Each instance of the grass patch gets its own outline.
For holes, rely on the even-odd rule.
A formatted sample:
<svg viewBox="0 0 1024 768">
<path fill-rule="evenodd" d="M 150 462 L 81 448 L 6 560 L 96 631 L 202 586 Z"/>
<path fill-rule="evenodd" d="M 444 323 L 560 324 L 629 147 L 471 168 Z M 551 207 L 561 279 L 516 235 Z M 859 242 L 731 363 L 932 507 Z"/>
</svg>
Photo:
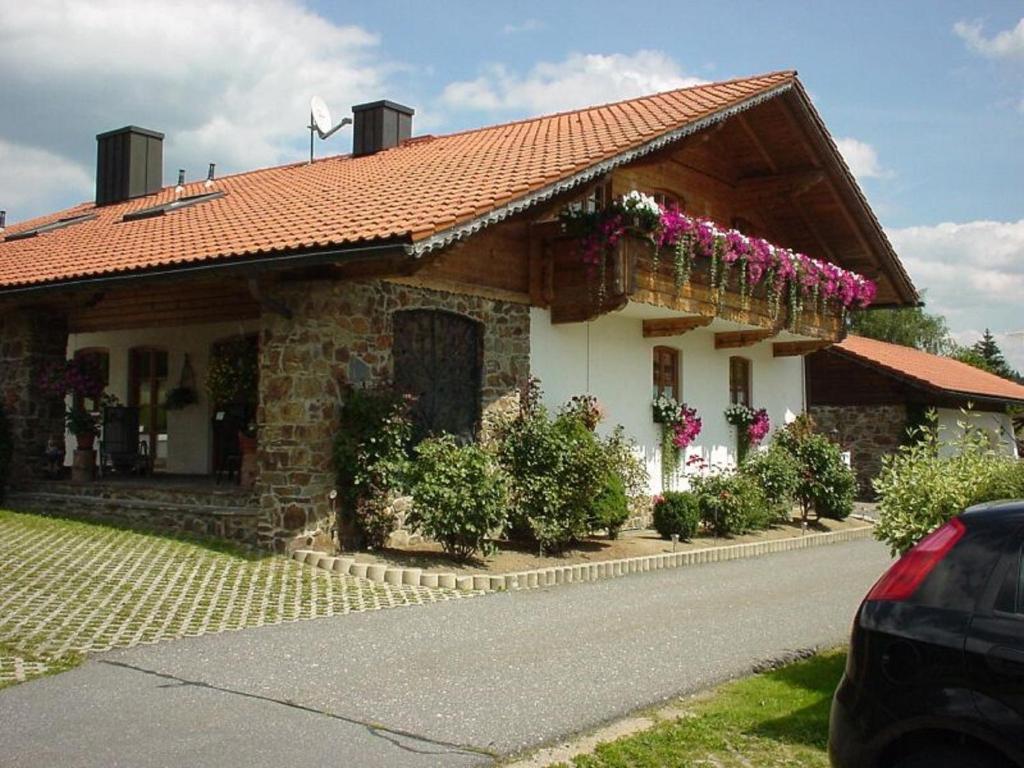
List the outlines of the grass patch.
<svg viewBox="0 0 1024 768">
<path fill-rule="evenodd" d="M 0 686 L 0 690 L 30 680 L 62 672 L 81 664 L 84 659 L 83 654 L 69 653 L 57 658 L 44 658 L 9 643 L 0 642 Z M 23 670 L 20 678 L 14 677 L 14 659 L 18 659 Z"/>
<path fill-rule="evenodd" d="M 653 768 L 657 766 L 715 766 L 719 768 L 773 768 L 785 766 L 828 768 L 827 745 L 828 721 L 831 698 L 841 676 L 845 662 L 845 651 L 831 651 L 775 670 L 723 685 L 708 696 L 683 705 L 677 718 L 664 721 L 647 731 L 613 742 L 599 745 L 593 753 L 576 757 L 571 764 L 577 768 Z"/>
</svg>

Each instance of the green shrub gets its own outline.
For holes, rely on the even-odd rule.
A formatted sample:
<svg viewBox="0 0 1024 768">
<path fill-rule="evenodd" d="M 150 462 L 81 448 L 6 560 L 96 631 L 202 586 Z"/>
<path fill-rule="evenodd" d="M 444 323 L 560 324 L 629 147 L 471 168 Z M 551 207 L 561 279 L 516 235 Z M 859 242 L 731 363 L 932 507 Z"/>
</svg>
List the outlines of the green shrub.
<svg viewBox="0 0 1024 768">
<path fill-rule="evenodd" d="M 13 455 L 13 442 L 8 419 L 2 406 L 0 406 L 0 503 L 4 500 L 9 480 L 10 471 L 10 467 Z"/>
<path fill-rule="evenodd" d="M 649 475 L 645 462 L 638 453 L 635 441 L 625 435 L 624 427 L 617 425 L 604 443 L 605 451 L 609 464 L 609 469 L 621 478 L 628 504 L 628 515 L 640 516 L 647 512 L 651 501 L 649 491 Z"/>
<path fill-rule="evenodd" d="M 604 529 L 607 533 L 609 538 L 616 539 L 622 527 L 630 517 L 629 503 L 625 491 L 625 485 L 620 475 L 614 472 L 609 472 L 606 476 L 602 489 L 594 500 L 592 512 L 593 516 L 591 523 L 591 530 Z"/>
<path fill-rule="evenodd" d="M 739 535 L 749 531 L 768 527 L 771 522 L 771 515 L 763 492 L 754 480 L 747 476 L 734 472 L 724 472 L 697 478 L 693 483 L 693 490 L 697 497 L 702 522 L 707 530 L 717 536 Z"/>
<path fill-rule="evenodd" d="M 459 445 L 451 435 L 423 440 L 416 448 L 416 459 L 412 473 L 414 480 L 412 487 L 413 506 L 407 519 L 409 525 L 439 542 L 447 553 L 459 560 L 466 560 L 479 551 L 488 552 L 489 536 L 504 524 L 507 505 L 507 496 L 505 478 L 491 456 L 477 445 Z"/>
<path fill-rule="evenodd" d="M 688 492 L 667 491 L 655 500 L 653 511 L 653 525 L 663 539 L 670 539 L 674 533 L 681 540 L 689 540 L 696 534 L 700 524 L 701 516 L 698 498 L 695 494 Z"/>
<path fill-rule="evenodd" d="M 511 486 L 510 536 L 535 540 L 542 550 L 557 551 L 588 535 L 594 523 L 594 501 L 604 488 L 609 470 L 608 454 L 600 441 L 588 425 L 591 421 L 576 406 L 565 409 L 553 418 L 540 402 L 540 394 L 535 384 L 521 399 L 522 407 L 517 415 L 496 427 L 498 460 L 509 477 Z"/>
<path fill-rule="evenodd" d="M 353 388 L 346 392 L 340 413 L 340 422 L 333 446 L 333 461 L 340 498 L 337 526 L 343 546 L 381 546 L 393 528 L 388 528 L 391 517 L 386 511 L 388 498 L 401 488 L 404 474 L 408 466 L 407 449 L 411 434 L 408 398 L 389 389 L 377 388 Z"/>
<path fill-rule="evenodd" d="M 845 519 L 852 511 L 856 485 L 855 475 L 842 459 L 840 447 L 825 436 L 811 431 L 810 422 L 798 421 L 782 430 L 776 435 L 775 445 L 792 456 L 798 464 L 798 478 L 794 493 L 796 500 L 800 505 L 803 519 L 807 520 L 812 510 L 816 516 L 840 520 Z"/>
<path fill-rule="evenodd" d="M 873 485 L 879 496 L 879 520 L 875 530 L 876 537 L 889 544 L 892 554 L 905 552 L 931 531 L 943 524 L 972 504 L 1004 498 L 1020 497 L 1024 491 L 1024 470 L 1019 462 L 997 454 L 992 448 L 989 436 L 966 420 L 960 422 L 961 431 L 947 455 L 939 456 L 939 434 L 933 418 L 928 425 L 917 430 L 913 440 L 901 446 L 894 454 L 883 457 L 882 469 Z"/>
<path fill-rule="evenodd" d="M 799 465 L 796 460 L 790 453 L 779 446 L 773 445 L 769 449 L 755 452 L 749 455 L 740 467 L 739 471 L 757 483 L 764 493 L 771 517 L 776 521 L 789 521 L 799 479 Z"/>
</svg>

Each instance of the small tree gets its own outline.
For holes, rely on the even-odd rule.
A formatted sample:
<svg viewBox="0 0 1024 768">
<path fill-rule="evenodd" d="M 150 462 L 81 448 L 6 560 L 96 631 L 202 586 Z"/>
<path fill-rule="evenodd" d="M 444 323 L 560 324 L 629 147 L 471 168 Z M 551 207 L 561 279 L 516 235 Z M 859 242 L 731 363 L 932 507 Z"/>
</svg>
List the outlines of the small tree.
<svg viewBox="0 0 1024 768">
<path fill-rule="evenodd" d="M 789 453 L 798 463 L 798 476 L 794 494 L 801 509 L 802 518 L 806 523 L 812 511 L 816 517 L 844 519 L 852 512 L 855 487 L 855 475 L 842 459 L 840 447 L 824 436 L 809 430 L 807 424 L 797 421 L 778 433 L 776 441 L 779 448 Z"/>
</svg>

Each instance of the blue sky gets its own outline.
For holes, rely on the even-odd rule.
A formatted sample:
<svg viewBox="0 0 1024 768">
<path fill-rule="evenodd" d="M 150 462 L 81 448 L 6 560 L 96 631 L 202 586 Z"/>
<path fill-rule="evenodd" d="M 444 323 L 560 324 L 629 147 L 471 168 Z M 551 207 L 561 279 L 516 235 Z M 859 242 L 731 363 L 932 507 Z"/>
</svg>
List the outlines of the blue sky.
<svg viewBox="0 0 1024 768">
<path fill-rule="evenodd" d="M 339 117 L 355 102 L 385 97 L 415 106 L 417 132 L 443 132 L 693 83 L 795 67 L 919 286 L 927 289 L 931 308 L 944 313 L 965 342 L 987 325 L 1001 334 L 1024 327 L 1017 308 L 1024 288 L 1024 8 L 1022 2 L 716 2 L 444 2 L 304 3 L 299 0 L 185 0 L 171 4 L 137 0 L 0 2 L 0 104 L 0 204 L 14 221 L 90 198 L 97 132 L 132 122 L 167 132 L 165 179 L 181 166 L 194 178 L 213 160 L 223 172 L 301 159 L 305 145 L 305 104 L 314 92 L 325 97 Z M 344 131 L 318 152 L 345 152 L 349 139 Z M 1004 340 L 1017 364 L 1024 366 L 1024 342 Z"/>
</svg>

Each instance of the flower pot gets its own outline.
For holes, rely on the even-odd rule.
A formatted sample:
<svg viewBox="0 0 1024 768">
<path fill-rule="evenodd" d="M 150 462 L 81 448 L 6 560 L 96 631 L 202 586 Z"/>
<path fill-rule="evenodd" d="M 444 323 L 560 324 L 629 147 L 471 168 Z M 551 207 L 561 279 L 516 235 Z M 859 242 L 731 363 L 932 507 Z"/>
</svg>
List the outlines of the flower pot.
<svg viewBox="0 0 1024 768">
<path fill-rule="evenodd" d="M 257 449 L 257 438 L 239 434 L 238 439 L 240 452 L 243 457 L 247 455 L 255 454 Z"/>
<path fill-rule="evenodd" d="M 83 433 L 76 435 L 77 447 L 80 450 L 92 450 L 94 445 L 96 436 L 95 433 Z"/>
</svg>

